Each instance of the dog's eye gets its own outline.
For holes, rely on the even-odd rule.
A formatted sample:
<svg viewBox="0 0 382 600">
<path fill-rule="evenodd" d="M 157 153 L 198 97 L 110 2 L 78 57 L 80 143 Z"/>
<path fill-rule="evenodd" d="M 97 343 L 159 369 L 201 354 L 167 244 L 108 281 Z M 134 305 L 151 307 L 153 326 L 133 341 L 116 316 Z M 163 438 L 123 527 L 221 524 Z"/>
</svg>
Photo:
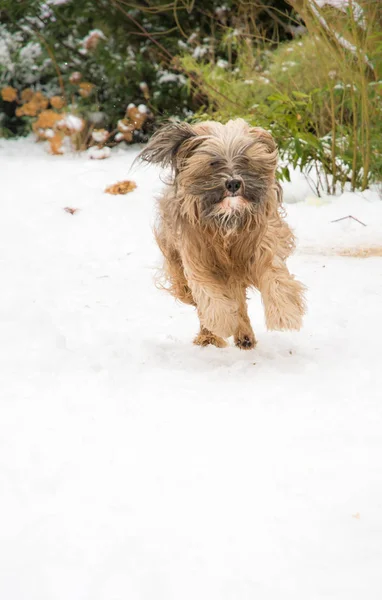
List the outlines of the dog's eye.
<svg viewBox="0 0 382 600">
<path fill-rule="evenodd" d="M 217 160 L 213 161 L 212 161 L 208 164 L 210 164 L 210 167 L 214 168 L 219 166 L 221 163 L 221 161 Z"/>
<path fill-rule="evenodd" d="M 235 166 L 238 168 L 247 169 L 250 165 L 250 160 L 247 156 L 243 155 L 240 156 L 235 158 Z"/>
</svg>

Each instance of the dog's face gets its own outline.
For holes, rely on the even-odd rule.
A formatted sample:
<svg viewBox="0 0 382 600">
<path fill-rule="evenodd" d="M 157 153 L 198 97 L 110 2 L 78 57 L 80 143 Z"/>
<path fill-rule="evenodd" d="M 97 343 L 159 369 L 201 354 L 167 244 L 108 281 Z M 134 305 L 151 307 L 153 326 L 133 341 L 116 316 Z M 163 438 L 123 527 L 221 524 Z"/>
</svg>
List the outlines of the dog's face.
<svg viewBox="0 0 382 600">
<path fill-rule="evenodd" d="M 165 126 L 155 134 L 141 154 L 141 158 L 150 162 L 155 162 L 164 166 L 171 165 L 175 176 L 175 184 L 179 201 L 184 201 L 184 207 L 196 218 L 205 223 L 214 223 L 226 227 L 238 226 L 243 223 L 249 215 L 256 213 L 265 201 L 270 187 L 275 183 L 275 172 L 277 161 L 277 148 L 272 136 L 265 130 L 258 128 L 251 128 L 241 118 L 223 125 L 212 121 L 194 125 L 182 124 L 173 124 Z"/>
</svg>

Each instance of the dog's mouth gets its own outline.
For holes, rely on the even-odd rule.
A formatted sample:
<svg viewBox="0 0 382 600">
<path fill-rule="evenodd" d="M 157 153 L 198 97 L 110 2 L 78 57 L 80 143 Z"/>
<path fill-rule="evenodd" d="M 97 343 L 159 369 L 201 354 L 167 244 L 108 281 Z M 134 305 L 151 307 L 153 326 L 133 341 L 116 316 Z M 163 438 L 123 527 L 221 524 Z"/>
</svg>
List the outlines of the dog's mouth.
<svg viewBox="0 0 382 600">
<path fill-rule="evenodd" d="M 222 211 L 233 212 L 241 212 L 247 208 L 248 208 L 249 203 L 243 196 L 239 195 L 229 195 L 231 196 L 226 196 L 222 199 L 218 205 Z"/>
<path fill-rule="evenodd" d="M 205 211 L 203 217 L 206 221 L 214 224 L 223 230 L 230 231 L 241 229 L 245 224 L 250 216 L 253 212 L 254 208 L 250 201 L 240 195 L 226 195 L 221 198 L 216 200 L 213 206 L 209 207 L 208 211 Z"/>
<path fill-rule="evenodd" d="M 217 186 L 209 191 L 199 195 L 200 209 L 200 218 L 206 223 L 215 223 L 218 227 L 225 228 L 241 228 L 254 213 L 258 211 L 259 203 L 245 193 L 243 187 L 234 192 Z"/>
</svg>

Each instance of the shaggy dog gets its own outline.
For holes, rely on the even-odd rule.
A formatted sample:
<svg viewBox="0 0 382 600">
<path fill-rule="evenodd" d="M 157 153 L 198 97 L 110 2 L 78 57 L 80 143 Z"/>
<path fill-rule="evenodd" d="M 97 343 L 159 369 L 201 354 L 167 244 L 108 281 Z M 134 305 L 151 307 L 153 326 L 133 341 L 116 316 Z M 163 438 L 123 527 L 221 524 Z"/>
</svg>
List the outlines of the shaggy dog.
<svg viewBox="0 0 382 600">
<path fill-rule="evenodd" d="M 227 345 L 224 339 L 233 334 L 236 346 L 244 350 L 255 347 L 256 339 L 247 313 L 246 292 L 247 287 L 255 287 L 261 292 L 267 327 L 271 330 L 300 329 L 305 307 L 304 286 L 289 273 L 285 261 L 294 249 L 294 235 L 284 219 L 281 205 L 282 191 L 275 178 L 277 159 L 277 147 L 271 134 L 261 128 L 251 127 L 241 119 L 230 121 L 225 125 L 215 122 L 204 122 L 193 125 L 184 123 L 166 125 L 156 132 L 140 155 L 143 160 L 172 168 L 173 177 L 159 200 L 159 221 L 155 232 L 158 245 L 164 257 L 163 274 L 166 288 L 176 298 L 185 303 L 196 306 L 200 322 L 200 331 L 193 343 L 204 346 L 210 344 L 220 347 Z"/>
</svg>

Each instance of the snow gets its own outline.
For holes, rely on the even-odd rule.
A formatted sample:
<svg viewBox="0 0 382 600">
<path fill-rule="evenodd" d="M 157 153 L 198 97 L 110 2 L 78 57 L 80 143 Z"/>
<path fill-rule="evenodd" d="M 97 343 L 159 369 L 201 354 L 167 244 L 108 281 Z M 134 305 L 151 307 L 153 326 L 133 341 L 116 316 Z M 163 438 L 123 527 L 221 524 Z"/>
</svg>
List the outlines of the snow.
<svg viewBox="0 0 382 600">
<path fill-rule="evenodd" d="M 21 45 L 22 40 L 22 36 L 21 32 L 11 33 L 8 31 L 5 25 L 0 24 L 0 66 L 5 68 L 0 70 L 5 72 L 1 73 L 0 82 L 2 85 L 4 81 L 8 81 L 7 76 L 6 78 L 7 73 L 13 73 L 15 69 L 14 55 Z"/>
<path fill-rule="evenodd" d="M 106 40 L 106 37 L 102 30 L 98 29 L 93 29 L 92 31 L 91 29 L 82 41 L 82 45 L 86 46 L 90 39 L 95 37 L 101 39 Z"/>
<path fill-rule="evenodd" d="M 229 65 L 228 61 L 224 59 L 219 58 L 216 63 L 216 66 L 223 69 L 227 69 Z"/>
<path fill-rule="evenodd" d="M 40 56 L 42 52 L 40 43 L 30 42 L 20 49 L 19 55 L 21 62 L 30 64 L 31 66 L 35 63 L 35 59 Z"/>
<path fill-rule="evenodd" d="M 107 117 L 105 113 L 100 111 L 95 111 L 87 114 L 88 118 L 90 122 L 98 126 L 103 123 L 107 120 Z"/>
<path fill-rule="evenodd" d="M 118 128 L 125 132 L 129 131 L 130 133 L 131 129 L 131 126 L 126 124 L 124 121 L 125 120 L 121 120 L 123 119 L 119 120 L 117 124 Z"/>
<path fill-rule="evenodd" d="M 162 71 L 158 71 L 158 82 L 159 84 L 170 83 L 177 83 L 180 85 L 185 85 L 186 81 L 186 79 L 182 74 L 178 74 L 170 72 L 166 70 L 160 70 Z"/>
<path fill-rule="evenodd" d="M 98 148 L 100 147 L 93 146 L 88 149 L 86 153 L 88 157 L 88 158 L 100 160 L 98 159 L 105 159 L 110 157 L 111 153 L 110 148 L 105 146 L 106 147 Z"/>
<path fill-rule="evenodd" d="M 64 127 L 74 132 L 79 132 L 83 129 L 84 125 L 84 121 L 81 118 L 71 114 L 66 114 L 57 124 L 58 127 Z"/>
<path fill-rule="evenodd" d="M 376 190 L 312 202 L 312 193 L 301 177 L 294 173 L 294 195 L 300 190 L 299 203 L 287 204 L 288 218 L 299 236 L 299 247 L 289 266 L 308 287 L 309 311 L 301 333 L 266 332 L 259 295 L 250 294 L 250 314 L 259 342 L 254 351 L 194 347 L 191 341 L 198 328 L 194 309 L 180 304 L 153 286 L 154 269 L 159 257 L 152 235 L 153 199 L 162 187 L 157 168 L 131 167 L 137 149 L 114 148 L 108 161 L 89 161 L 86 155 L 48 156 L 44 146 L 28 140 L 0 141 L 2 217 L 0 221 L 0 364 L 1 415 L 0 426 L 0 598 L 16 600 L 147 600 L 151 599 L 260 600 L 379 600 L 382 587 L 382 421 L 380 347 L 381 332 L 382 258 L 357 259 L 339 256 L 336 248 L 381 245 L 382 203 Z M 104 194 L 106 185 L 133 178 L 138 188 L 124 197 Z M 351 219 L 331 222 L 350 214 L 365 223 L 366 227 Z M 65 207 L 80 209 L 72 215 Z"/>
<path fill-rule="evenodd" d="M 43 136 L 44 134 L 46 138 L 50 138 L 54 137 L 54 130 L 50 128 L 44 129 L 40 128 L 42 129 L 39 129 L 39 134 Z"/>
<path fill-rule="evenodd" d="M 193 51 L 192 55 L 195 59 L 199 59 L 206 55 L 208 51 L 208 47 L 197 45 Z"/>
<path fill-rule="evenodd" d="M 109 134 L 107 130 L 93 130 L 92 133 L 92 138 L 95 142 L 99 143 L 103 143 L 106 142 L 107 139 Z"/>
<path fill-rule="evenodd" d="M 353 16 L 356 22 L 364 29 L 366 28 L 363 9 L 360 5 L 352 0 L 314 0 L 317 5 L 321 8 L 326 6 L 330 6 L 335 8 L 343 12 Z"/>
<path fill-rule="evenodd" d="M 350 3 L 346 0 L 321 0 L 321 4 L 318 3 L 314 0 L 309 0 L 310 8 L 321 24 L 330 34 L 334 36 L 340 45 L 351 52 L 354 56 L 358 56 L 360 50 L 336 31 L 329 26 L 325 18 L 321 14 L 317 7 L 317 6 L 322 5 L 323 6 L 327 4 L 336 7 L 346 13 Z M 353 13 L 355 20 L 361 27 L 365 29 L 366 25 L 363 19 L 363 12 L 361 7 L 356 3 L 351 2 L 351 6 L 357 9 Z M 363 53 L 363 59 L 370 68 L 374 69 L 373 65 L 366 54 Z"/>
</svg>

